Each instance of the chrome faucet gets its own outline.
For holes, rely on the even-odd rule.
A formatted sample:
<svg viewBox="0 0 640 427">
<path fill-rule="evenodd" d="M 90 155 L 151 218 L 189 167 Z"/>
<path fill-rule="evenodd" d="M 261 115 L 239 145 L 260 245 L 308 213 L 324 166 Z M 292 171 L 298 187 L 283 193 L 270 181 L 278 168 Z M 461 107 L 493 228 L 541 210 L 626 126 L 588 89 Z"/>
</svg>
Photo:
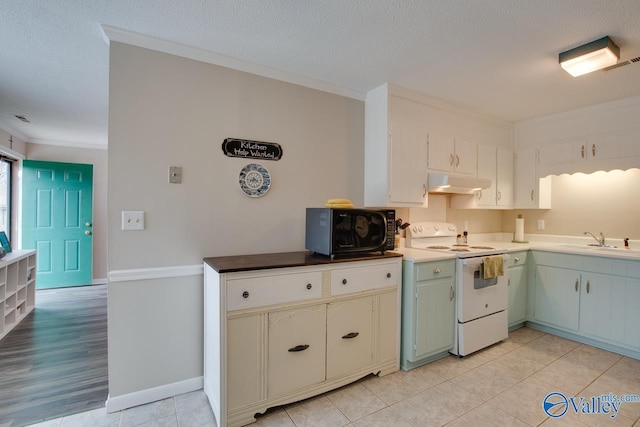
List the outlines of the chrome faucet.
<svg viewBox="0 0 640 427">
<path fill-rule="evenodd" d="M 598 246 L 604 247 L 605 245 L 605 237 L 601 231 L 599 237 L 597 237 L 593 234 L 590 232 L 586 231 L 585 230 L 584 235 L 589 235 L 593 237 L 598 243 Z"/>
</svg>

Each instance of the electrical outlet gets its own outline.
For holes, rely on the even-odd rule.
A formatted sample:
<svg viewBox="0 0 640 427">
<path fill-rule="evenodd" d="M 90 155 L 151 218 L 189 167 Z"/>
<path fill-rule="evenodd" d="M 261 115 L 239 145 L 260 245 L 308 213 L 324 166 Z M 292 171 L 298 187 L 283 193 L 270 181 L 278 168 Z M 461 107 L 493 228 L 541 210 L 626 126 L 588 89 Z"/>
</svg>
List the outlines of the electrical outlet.
<svg viewBox="0 0 640 427">
<path fill-rule="evenodd" d="M 144 211 L 122 211 L 122 230 L 127 231 L 131 231 L 144 230 L 145 226 Z"/>
<path fill-rule="evenodd" d="M 545 228 L 545 221 L 541 219 L 537 221 L 537 229 L 540 230 L 544 230 Z"/>
<path fill-rule="evenodd" d="M 177 166 L 170 166 L 169 169 L 169 183 L 171 183 L 180 184 L 182 180 L 182 168 Z"/>
</svg>

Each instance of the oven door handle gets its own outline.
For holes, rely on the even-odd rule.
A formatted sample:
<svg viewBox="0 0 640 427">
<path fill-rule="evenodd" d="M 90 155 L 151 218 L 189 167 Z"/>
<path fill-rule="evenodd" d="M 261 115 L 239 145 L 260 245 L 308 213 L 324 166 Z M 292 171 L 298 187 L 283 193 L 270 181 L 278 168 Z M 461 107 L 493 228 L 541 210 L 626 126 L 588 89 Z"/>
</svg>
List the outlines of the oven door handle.
<svg viewBox="0 0 640 427">
<path fill-rule="evenodd" d="M 462 265 L 465 266 L 478 266 L 483 263 L 485 256 L 476 256 L 478 257 L 474 257 L 462 259 Z M 508 254 L 500 254 L 503 256 L 503 260 L 506 261 L 512 257 Z"/>
</svg>

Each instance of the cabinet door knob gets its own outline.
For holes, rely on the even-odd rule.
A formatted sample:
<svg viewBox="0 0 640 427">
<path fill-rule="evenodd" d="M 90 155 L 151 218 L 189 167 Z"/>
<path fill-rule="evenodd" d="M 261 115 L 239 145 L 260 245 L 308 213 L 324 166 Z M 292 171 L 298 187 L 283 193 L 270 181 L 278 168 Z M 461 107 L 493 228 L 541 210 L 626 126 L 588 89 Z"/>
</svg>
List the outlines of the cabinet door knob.
<svg viewBox="0 0 640 427">
<path fill-rule="evenodd" d="M 440 273 L 442 271 L 438 268 L 440 267 L 436 267 L 435 269 L 434 267 L 433 273 L 436 274 Z"/>
<path fill-rule="evenodd" d="M 581 145 L 581 157 L 584 158 L 585 156 L 585 146 L 583 145 Z"/>
<path fill-rule="evenodd" d="M 578 289 L 579 281 L 580 280 L 576 279 L 575 284 L 575 290 L 577 293 Z"/>
<path fill-rule="evenodd" d="M 288 349 L 288 352 L 298 352 L 303 351 L 309 348 L 309 345 L 305 344 L 303 345 L 298 345 L 292 348 Z"/>
<path fill-rule="evenodd" d="M 90 227 L 88 226 L 92 226 L 92 223 L 90 222 L 85 222 L 85 226 Z"/>
<path fill-rule="evenodd" d="M 454 299 L 455 293 L 452 285 L 450 288 L 450 301 L 452 301 Z"/>
<path fill-rule="evenodd" d="M 459 166 L 460 160 L 458 155 L 456 155 L 455 157 L 456 159 L 455 167 L 456 165 L 456 167 Z"/>
<path fill-rule="evenodd" d="M 530 195 L 531 201 L 534 201 L 534 190 L 531 190 L 531 194 Z"/>
<path fill-rule="evenodd" d="M 249 297 L 249 293 L 248 291 L 244 291 L 242 295 L 242 297 L 246 299 L 247 298 Z"/>
<path fill-rule="evenodd" d="M 453 168 L 454 164 L 454 155 L 452 154 L 450 154 L 450 166 L 452 166 Z"/>
<path fill-rule="evenodd" d="M 309 283 L 306 285 L 306 289 L 308 290 L 311 290 L 312 289 L 312 285 L 313 284 Z"/>
<path fill-rule="evenodd" d="M 514 262 L 514 263 L 518 263 L 520 261 L 519 257 L 515 257 Z"/>
<path fill-rule="evenodd" d="M 586 284 L 586 291 L 588 295 L 590 291 L 590 281 L 588 280 Z"/>
<path fill-rule="evenodd" d="M 595 144 L 592 144 L 592 156 L 595 157 L 596 153 L 596 148 Z"/>
<path fill-rule="evenodd" d="M 501 193 L 502 192 L 498 191 L 497 196 L 497 200 L 501 200 Z"/>
<path fill-rule="evenodd" d="M 342 282 L 343 285 L 346 285 L 347 283 L 347 279 L 343 279 Z"/>
<path fill-rule="evenodd" d="M 357 337 L 359 334 L 359 332 L 351 332 L 347 334 L 343 336 L 342 335 L 342 339 L 351 339 Z"/>
<path fill-rule="evenodd" d="M 387 278 L 391 278 L 391 276 L 392 276 L 390 272 L 389 271 L 386 275 Z"/>
<path fill-rule="evenodd" d="M 85 230 L 84 234 L 86 235 L 90 235 L 92 234 L 90 230 Z"/>
</svg>

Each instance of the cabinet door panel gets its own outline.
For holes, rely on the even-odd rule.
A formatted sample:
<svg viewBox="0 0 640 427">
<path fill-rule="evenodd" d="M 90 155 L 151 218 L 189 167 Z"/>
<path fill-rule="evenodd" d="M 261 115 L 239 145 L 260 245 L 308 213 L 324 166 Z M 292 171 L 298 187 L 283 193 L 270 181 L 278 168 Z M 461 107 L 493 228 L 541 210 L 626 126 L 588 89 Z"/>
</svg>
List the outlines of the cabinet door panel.
<svg viewBox="0 0 640 427">
<path fill-rule="evenodd" d="M 438 132 L 430 128 L 428 136 L 428 169 L 449 172 L 454 170 L 455 163 L 454 142 L 454 137 L 442 132 Z"/>
<path fill-rule="evenodd" d="M 526 265 L 520 265 L 518 266 L 510 267 L 508 270 L 509 282 L 508 294 L 509 298 L 508 307 L 508 320 L 509 326 L 524 322 L 526 320 L 527 290 L 527 284 Z"/>
<path fill-rule="evenodd" d="M 376 320 L 378 324 L 377 331 L 377 358 L 376 362 L 380 362 L 392 359 L 398 357 L 398 350 L 399 333 L 400 329 L 398 311 L 398 298 L 397 291 L 393 290 L 379 295 L 378 315 Z"/>
<path fill-rule="evenodd" d="M 261 356 L 263 350 L 262 343 L 261 314 L 248 317 L 229 319 L 227 325 L 227 357 L 228 363 L 227 368 L 228 372 L 227 377 L 228 409 L 234 409 L 260 400 Z"/>
<path fill-rule="evenodd" d="M 455 138 L 455 152 L 454 156 L 455 160 L 455 172 L 461 174 L 476 176 L 477 174 L 477 144 L 472 141 L 457 137 L 459 138 Z"/>
<path fill-rule="evenodd" d="M 424 125 L 425 108 L 421 104 L 397 97 L 391 97 L 391 153 L 390 194 L 389 198 L 390 202 L 423 204 L 425 194 L 424 187 L 425 181 L 427 134 Z"/>
<path fill-rule="evenodd" d="M 269 313 L 269 326 L 268 397 L 272 397 L 325 381 L 326 327 L 326 305 L 320 305 L 280 312 Z"/>
<path fill-rule="evenodd" d="M 454 314 L 453 282 L 451 278 L 420 283 L 416 284 L 415 333 L 415 340 L 413 357 L 412 361 L 416 361 L 426 356 L 448 350 L 453 348 L 455 312 Z"/>
<path fill-rule="evenodd" d="M 578 331 L 579 311 L 580 272 L 559 268 L 543 266 L 539 266 L 536 271 L 534 319 L 555 326 L 568 330 L 574 331 Z"/>
<path fill-rule="evenodd" d="M 338 378 L 365 368 L 373 363 L 373 296 L 359 299 L 330 303 L 327 308 L 327 379 Z"/>
<path fill-rule="evenodd" d="M 500 194 L 497 198 L 496 205 L 504 207 L 511 207 L 513 204 L 513 195 L 514 191 L 513 184 L 513 152 L 509 149 L 498 148 L 496 152 L 497 160 L 496 172 L 497 190 Z"/>
<path fill-rule="evenodd" d="M 491 179 L 491 186 L 478 192 L 477 197 L 477 206 L 490 207 L 496 205 L 497 180 L 496 179 L 497 164 L 496 149 L 494 146 L 478 145 L 478 177 L 483 178 Z"/>
</svg>

